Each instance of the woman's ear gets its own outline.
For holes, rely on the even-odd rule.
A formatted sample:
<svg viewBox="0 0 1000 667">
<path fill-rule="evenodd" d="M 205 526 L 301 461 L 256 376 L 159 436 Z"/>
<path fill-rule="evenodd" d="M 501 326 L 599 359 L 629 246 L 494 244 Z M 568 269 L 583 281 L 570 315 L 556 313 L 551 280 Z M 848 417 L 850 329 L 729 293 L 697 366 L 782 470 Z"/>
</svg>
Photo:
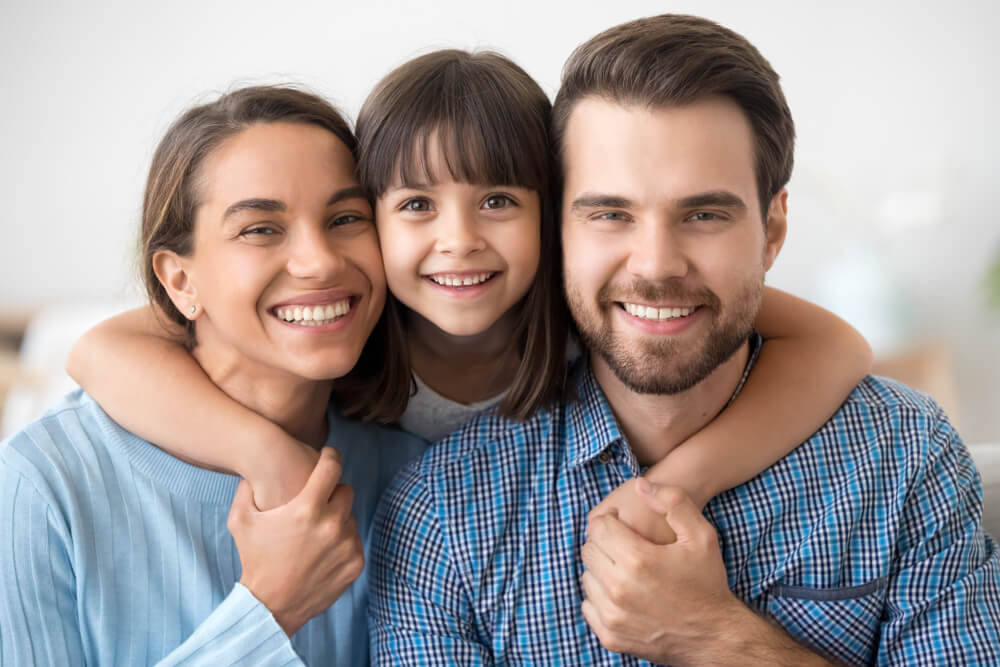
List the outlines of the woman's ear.
<svg viewBox="0 0 1000 667">
<path fill-rule="evenodd" d="M 187 267 L 182 257 L 169 250 L 161 250 L 154 253 L 152 260 L 154 272 L 175 306 L 182 315 L 190 320 L 196 320 L 200 312 L 197 290 L 189 275 Z"/>
<path fill-rule="evenodd" d="M 787 190 L 783 188 L 772 198 L 769 206 L 765 230 L 766 241 L 764 257 L 764 267 L 765 271 L 770 269 L 784 242 L 787 230 Z"/>
</svg>

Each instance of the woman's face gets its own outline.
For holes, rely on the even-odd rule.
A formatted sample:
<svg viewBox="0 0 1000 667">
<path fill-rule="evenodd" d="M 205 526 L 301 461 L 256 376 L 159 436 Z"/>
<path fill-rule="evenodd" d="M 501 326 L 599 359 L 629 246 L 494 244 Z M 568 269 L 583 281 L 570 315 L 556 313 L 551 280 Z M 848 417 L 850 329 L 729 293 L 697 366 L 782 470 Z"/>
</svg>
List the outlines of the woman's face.
<svg viewBox="0 0 1000 667">
<path fill-rule="evenodd" d="M 451 178 L 441 154 L 432 141 L 429 166 L 435 182 L 392 185 L 376 202 L 379 233 L 389 286 L 395 296 L 405 305 L 447 333 L 456 336 L 469 336 L 484 333 L 499 321 L 529 290 L 537 273 L 540 251 L 540 200 L 537 191 L 515 186 L 459 183 Z"/>
<path fill-rule="evenodd" d="M 345 145 L 328 130 L 309 124 L 279 122 L 256 124 L 227 140 L 203 161 L 199 177 L 194 252 L 181 260 L 202 311 L 197 320 L 198 346 L 229 351 L 237 365 L 271 373 L 278 372 L 315 380 L 340 377 L 352 369 L 384 306 L 385 282 L 371 207 L 356 179 L 354 159 Z"/>
</svg>

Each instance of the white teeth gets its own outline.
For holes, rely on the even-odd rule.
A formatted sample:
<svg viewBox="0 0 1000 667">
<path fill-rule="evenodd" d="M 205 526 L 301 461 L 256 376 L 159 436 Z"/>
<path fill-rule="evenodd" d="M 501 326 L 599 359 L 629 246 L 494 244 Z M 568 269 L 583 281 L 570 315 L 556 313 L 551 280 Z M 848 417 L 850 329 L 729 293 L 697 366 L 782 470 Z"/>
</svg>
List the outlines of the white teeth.
<svg viewBox="0 0 1000 667">
<path fill-rule="evenodd" d="M 274 309 L 277 317 L 283 321 L 306 326 L 321 326 L 329 323 L 347 314 L 350 310 L 350 299 L 344 299 L 332 304 L 301 307 L 299 306 Z"/>
<path fill-rule="evenodd" d="M 471 276 L 456 276 L 443 274 L 439 275 L 433 275 L 429 276 L 432 281 L 444 286 L 451 286 L 455 287 L 476 285 L 486 281 L 493 276 L 496 272 L 487 272 Z"/>
<path fill-rule="evenodd" d="M 623 303 L 624 308 L 629 314 L 642 319 L 654 321 L 664 321 L 688 316 L 696 309 L 692 308 L 655 308 L 637 304 L 627 303 Z"/>
</svg>

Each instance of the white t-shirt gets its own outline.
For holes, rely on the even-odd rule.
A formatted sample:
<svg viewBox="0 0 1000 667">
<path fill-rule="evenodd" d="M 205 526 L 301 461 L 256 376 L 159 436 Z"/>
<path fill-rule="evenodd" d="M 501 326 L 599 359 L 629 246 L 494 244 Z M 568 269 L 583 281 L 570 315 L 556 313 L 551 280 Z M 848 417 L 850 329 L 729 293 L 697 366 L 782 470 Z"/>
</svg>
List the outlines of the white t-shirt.
<svg viewBox="0 0 1000 667">
<path fill-rule="evenodd" d="M 497 406 L 507 393 L 507 389 L 498 395 L 479 402 L 464 404 L 444 397 L 425 384 L 415 372 L 413 375 L 417 389 L 415 395 L 411 396 L 405 410 L 400 419 L 400 426 L 407 431 L 432 442 L 443 438 L 480 414 Z"/>
</svg>

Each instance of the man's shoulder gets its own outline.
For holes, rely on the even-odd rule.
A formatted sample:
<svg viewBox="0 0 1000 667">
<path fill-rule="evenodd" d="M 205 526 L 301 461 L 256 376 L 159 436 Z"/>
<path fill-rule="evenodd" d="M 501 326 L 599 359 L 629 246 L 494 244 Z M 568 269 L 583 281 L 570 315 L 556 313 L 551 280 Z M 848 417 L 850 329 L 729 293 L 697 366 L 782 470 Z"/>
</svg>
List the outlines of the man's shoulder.
<svg viewBox="0 0 1000 667">
<path fill-rule="evenodd" d="M 894 449 L 899 455 L 924 457 L 946 445 L 960 440 L 946 414 L 931 396 L 890 378 L 869 375 L 856 386 L 841 407 L 810 441 L 814 444 L 829 447 L 834 441 L 846 450 L 856 449 L 858 453 L 864 453 L 875 447 Z"/>
</svg>

